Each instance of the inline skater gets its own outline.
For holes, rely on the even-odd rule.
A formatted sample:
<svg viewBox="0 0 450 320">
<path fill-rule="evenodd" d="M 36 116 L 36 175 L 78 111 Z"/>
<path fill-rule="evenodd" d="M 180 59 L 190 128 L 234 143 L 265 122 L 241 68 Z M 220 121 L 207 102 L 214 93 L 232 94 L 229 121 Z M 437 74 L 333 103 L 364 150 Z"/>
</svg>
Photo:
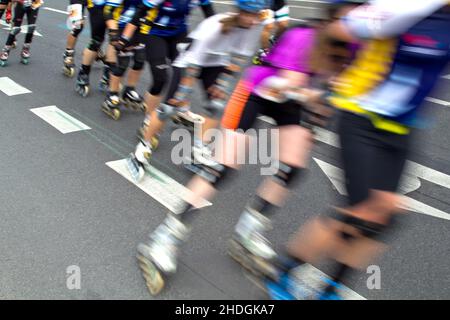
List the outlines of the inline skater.
<svg viewBox="0 0 450 320">
<path fill-rule="evenodd" d="M 70 4 L 68 8 L 69 19 L 71 26 L 71 31 L 67 34 L 66 47 L 63 58 L 64 65 L 63 70 L 64 75 L 69 77 L 73 77 L 75 73 L 75 64 L 74 60 L 75 52 L 75 48 L 79 34 L 81 33 L 84 27 L 85 9 L 87 5 L 87 0 L 70 0 Z"/>
<path fill-rule="evenodd" d="M 40 6 L 43 4 L 43 0 L 17 0 L 14 9 L 14 15 L 12 23 L 12 27 L 7 39 L 6 44 L 4 47 L 0 56 L 0 65 L 6 67 L 10 51 L 15 45 L 16 37 L 21 31 L 21 26 L 26 15 L 28 27 L 23 47 L 21 51 L 21 63 L 28 64 L 30 56 L 30 49 L 35 30 Z"/>
<path fill-rule="evenodd" d="M 271 47 L 279 36 L 286 30 L 289 25 L 289 6 L 285 2 L 285 0 L 273 0 L 271 6 L 271 8 L 266 10 L 262 14 L 268 15 L 266 24 L 261 35 L 261 47 L 256 54 L 252 60 L 253 64 L 261 64 L 261 59 L 267 54 Z"/>
<path fill-rule="evenodd" d="M 90 91 L 90 84 L 89 77 L 91 69 L 91 65 L 98 56 L 98 54 L 104 41 L 107 30 L 106 22 L 103 13 L 106 0 L 87 0 L 87 8 L 89 13 L 89 17 L 91 30 L 91 39 L 88 45 L 83 52 L 82 64 L 78 72 L 75 89 L 81 96 L 86 97 Z M 109 45 L 106 50 L 106 55 L 104 62 L 103 74 L 100 83 L 100 89 L 104 89 L 107 88 L 109 81 L 109 72 L 111 68 L 115 63 L 115 58 L 114 49 Z"/>
<path fill-rule="evenodd" d="M 138 94 L 135 88 L 139 80 L 146 59 L 145 46 L 141 40 L 140 32 L 136 32 L 126 48 L 121 51 L 117 51 L 117 63 L 111 72 L 111 76 L 109 88 L 106 98 L 102 105 L 102 110 L 111 117 L 116 120 L 120 117 L 120 105 L 122 101 L 125 106 L 138 110 L 144 110 L 143 98 Z M 108 0 L 104 10 L 106 22 L 109 30 L 112 30 L 117 35 L 109 40 L 114 44 L 122 33 L 127 23 L 130 23 L 143 0 Z M 128 72 L 128 82 L 121 95 L 119 94 L 120 86 L 120 81 L 127 70 L 132 59 L 133 59 L 133 66 Z"/>
<path fill-rule="evenodd" d="M 353 10 L 344 17 L 327 28 L 328 35 L 342 41 L 363 41 L 352 64 L 334 80 L 331 93 L 325 93 L 320 99 L 325 99 L 340 111 L 338 130 L 342 147 L 341 152 L 348 196 L 348 207 L 334 209 L 330 216 L 316 218 L 306 223 L 288 244 L 288 257 L 281 265 L 275 279 L 266 280 L 265 284 L 272 297 L 280 299 L 302 299 L 306 298 L 339 299 L 338 288 L 352 271 L 365 269 L 386 247 L 387 236 L 393 232 L 401 212 L 401 199 L 397 193 L 399 183 L 412 141 L 411 131 L 421 124 L 423 102 L 433 88 L 447 64 L 450 56 L 450 35 L 444 31 L 450 28 L 449 0 L 420 1 L 416 0 L 389 2 L 381 0 L 376 0 Z M 301 283 L 295 282 L 290 271 L 307 263 L 317 263 L 326 259 L 335 263 L 335 269 L 330 280 L 322 279 L 303 279 Z M 303 297 L 299 292 L 309 292 Z"/>
<path fill-rule="evenodd" d="M 311 131 L 299 125 L 301 120 L 300 107 L 295 103 L 286 99 L 281 91 L 293 91 L 300 86 L 307 85 L 310 72 L 305 59 L 311 54 L 310 48 L 313 42 L 312 29 L 292 30 L 292 34 L 287 34 L 281 51 L 270 57 L 277 68 L 273 70 L 253 70 L 255 82 L 255 95 L 241 112 L 241 121 L 236 121 L 225 141 L 222 154 L 226 159 L 219 157 L 219 161 L 209 158 L 207 163 L 201 162 L 199 174 L 189 183 L 188 187 L 192 193 L 186 198 L 183 206 L 174 214 L 169 214 L 165 221 L 150 235 L 150 241 L 138 245 L 138 258 L 150 293 L 155 294 L 161 290 L 164 284 L 164 276 L 176 272 L 177 249 L 187 236 L 190 222 L 194 215 L 197 201 L 201 198 L 210 199 L 215 189 L 229 172 L 237 168 L 235 160 L 236 152 L 233 148 L 237 140 L 247 139 L 244 134 L 233 131 L 237 129 L 245 130 L 252 127 L 259 112 L 271 115 L 277 120 L 280 127 L 284 129 L 282 135 L 283 146 L 280 157 L 280 166 L 270 191 L 274 198 L 265 202 L 267 207 L 281 204 L 286 195 L 284 188 L 293 181 L 299 168 L 305 166 L 307 151 L 311 145 Z M 253 212 L 248 213 L 239 222 L 238 232 L 252 249 L 259 249 L 258 253 L 266 257 L 272 254 L 262 237 L 257 235 L 267 219 L 263 220 Z M 202 58 L 207 62 L 211 59 L 204 52 L 218 52 L 218 48 L 208 46 L 208 39 L 202 31 L 207 30 L 212 31 L 216 29 L 209 25 L 218 18 L 213 17 L 206 20 L 199 27 L 199 32 L 194 31 L 194 41 L 190 49 L 180 58 L 197 66 L 202 60 L 189 60 L 203 52 Z M 172 101 L 179 107 L 184 105 L 181 101 L 187 102 L 186 87 L 193 85 L 184 77 Z M 249 5 L 253 6 L 256 19 L 258 10 L 267 5 L 262 1 L 258 7 L 254 2 L 250 3 L 243 2 L 236 5 L 248 15 Z M 226 49 L 231 47 L 224 39 L 226 35 L 219 37 L 216 33 L 209 35 L 218 42 L 211 42 Z M 255 197 L 255 205 L 263 204 L 263 195 Z M 281 83 L 283 88 L 277 90 L 269 83 Z M 280 52 L 291 53 L 289 57 L 280 58 Z M 201 76 L 205 69 L 190 72 Z M 258 45 L 258 37 L 253 35 L 254 47 Z M 254 51 L 248 50 L 246 57 L 250 59 Z M 167 112 L 170 106 L 166 106 L 161 112 Z M 217 83 L 221 83 L 225 79 L 219 77 Z M 277 204 L 269 204 L 275 197 Z M 249 223 L 245 229 L 241 231 L 243 224 Z M 298 50 L 303 46 L 309 47 L 305 50 Z M 227 91 L 225 83 L 221 90 Z M 285 50 L 287 45 L 291 46 L 289 51 Z M 230 76 L 230 72 L 226 70 L 225 75 Z M 292 93 L 296 98 L 301 95 Z M 242 66 L 242 62 L 233 63 Z M 212 89 L 210 95 L 216 94 Z M 228 161 L 230 154 L 233 160 Z M 227 69 L 236 69 L 235 66 Z M 140 151 L 138 146 L 136 154 Z"/>
<path fill-rule="evenodd" d="M 149 63 L 152 76 L 154 80 L 152 85 L 145 96 L 146 116 L 141 129 L 139 129 L 139 137 L 142 138 L 154 111 L 161 101 L 163 91 L 169 83 L 169 73 L 170 65 L 167 60 L 171 62 L 178 56 L 179 44 L 190 42 L 186 39 L 187 29 L 187 18 L 192 7 L 199 5 L 202 10 L 203 14 L 206 18 L 214 15 L 214 10 L 210 0 L 190 1 L 192 0 L 185 1 L 165 2 L 159 6 L 147 0 L 143 0 L 143 5 L 134 18 L 132 23 L 128 24 L 123 34 L 123 38 L 120 42 L 122 45 L 118 47 L 120 52 L 122 46 L 129 41 L 138 27 L 146 45 L 147 60 Z M 173 68 L 172 82 L 176 84 L 169 87 L 175 87 L 181 76 L 177 68 Z M 144 23 L 140 25 L 139 18 L 147 17 Z M 153 145 L 157 145 L 157 139 L 153 139 Z M 150 140 L 149 134 L 145 134 L 146 137 Z"/>
</svg>

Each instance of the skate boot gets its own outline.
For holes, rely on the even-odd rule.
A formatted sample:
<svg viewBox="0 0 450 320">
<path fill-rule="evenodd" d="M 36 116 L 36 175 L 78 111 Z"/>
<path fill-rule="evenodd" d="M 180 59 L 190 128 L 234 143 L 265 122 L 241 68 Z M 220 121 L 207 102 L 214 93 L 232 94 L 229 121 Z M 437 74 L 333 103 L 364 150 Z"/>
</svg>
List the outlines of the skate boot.
<svg viewBox="0 0 450 320">
<path fill-rule="evenodd" d="M 173 215 L 169 214 L 165 220 L 150 236 L 150 241 L 146 243 L 140 243 L 137 248 L 137 259 L 150 294 L 157 295 L 163 289 L 165 281 L 163 277 L 175 273 L 177 268 L 177 258 L 179 247 L 185 240 L 189 231 L 185 225 Z"/>
<path fill-rule="evenodd" d="M 271 246 L 269 241 L 262 235 L 271 228 L 271 223 L 269 219 L 254 209 L 246 208 L 242 214 L 235 228 L 234 235 L 230 241 L 229 254 L 247 270 L 258 276 L 266 276 L 272 278 L 277 278 L 277 272 L 274 266 L 274 261 L 277 255 Z"/>
<path fill-rule="evenodd" d="M 190 130 L 194 129 L 196 124 L 203 124 L 205 120 L 203 117 L 190 111 L 189 112 L 189 108 L 186 108 L 186 110 L 182 110 L 185 108 L 179 108 L 180 110 L 176 112 L 176 113 L 172 118 L 173 123 L 177 124 L 178 125 L 182 125 Z"/>
<path fill-rule="evenodd" d="M 66 48 L 63 59 L 64 63 L 63 70 L 63 74 L 68 77 L 71 78 L 75 75 L 75 71 L 74 54 L 75 54 L 74 50 L 67 50 Z"/>
<path fill-rule="evenodd" d="M 134 88 L 130 87 L 126 87 L 122 94 L 122 103 L 128 108 L 132 109 L 136 111 L 141 111 L 145 112 L 146 111 L 146 107 L 144 102 L 143 99 Z"/>
<path fill-rule="evenodd" d="M 109 92 L 105 100 L 102 105 L 102 111 L 109 116 L 114 120 L 118 120 L 119 119 L 121 114 L 120 109 L 120 99 L 117 93 L 115 93 Z"/>
<path fill-rule="evenodd" d="M 127 166 L 130 173 L 135 181 L 138 182 L 142 181 L 145 175 L 146 171 L 148 171 L 150 167 L 150 161 L 152 154 L 152 147 L 148 144 L 142 140 L 138 144 L 136 148 L 134 153 L 131 153 L 127 160 Z"/>
<path fill-rule="evenodd" d="M 87 97 L 90 91 L 89 80 L 89 75 L 84 72 L 80 68 L 77 78 L 75 90 L 83 97 Z"/>
<path fill-rule="evenodd" d="M 110 70 L 109 66 L 105 65 L 103 70 L 103 74 L 99 84 L 99 89 L 102 91 L 107 92 L 107 91 L 109 87 L 110 74 Z"/>
<path fill-rule="evenodd" d="M 11 51 L 12 47 L 10 46 L 5 46 L 2 50 L 2 51 L 0 55 L 0 66 L 2 66 L 2 67 L 6 66 L 9 58 L 10 49 Z"/>
<path fill-rule="evenodd" d="M 30 44 L 24 44 L 24 45 L 21 52 L 21 63 L 25 65 L 28 65 L 30 56 L 31 56 L 30 51 Z"/>
<path fill-rule="evenodd" d="M 146 129 L 150 124 L 150 116 L 151 115 L 147 114 L 146 115 L 143 122 L 141 126 L 137 131 L 137 136 L 139 140 L 144 140 L 144 133 Z M 159 145 L 159 140 L 160 134 L 157 134 L 151 138 L 151 146 L 153 150 L 156 150 Z"/>
</svg>

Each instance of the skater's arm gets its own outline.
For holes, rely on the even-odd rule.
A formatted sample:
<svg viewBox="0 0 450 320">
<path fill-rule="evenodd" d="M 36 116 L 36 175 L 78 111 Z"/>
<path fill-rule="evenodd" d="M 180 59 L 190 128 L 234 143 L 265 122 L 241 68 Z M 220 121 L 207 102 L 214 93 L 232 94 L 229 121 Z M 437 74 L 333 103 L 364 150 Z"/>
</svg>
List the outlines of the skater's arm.
<svg viewBox="0 0 450 320">
<path fill-rule="evenodd" d="M 122 4 L 124 0 L 108 0 L 105 5 L 103 12 L 104 18 L 106 22 L 107 28 L 110 30 L 118 30 L 118 22 L 114 17 L 115 10 Z"/>
</svg>

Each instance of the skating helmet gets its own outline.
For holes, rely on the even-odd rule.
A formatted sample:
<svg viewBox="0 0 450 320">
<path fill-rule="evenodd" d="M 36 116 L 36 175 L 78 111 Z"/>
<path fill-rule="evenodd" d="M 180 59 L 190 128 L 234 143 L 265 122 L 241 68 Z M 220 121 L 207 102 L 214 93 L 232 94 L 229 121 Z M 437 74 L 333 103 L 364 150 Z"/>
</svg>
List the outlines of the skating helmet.
<svg viewBox="0 0 450 320">
<path fill-rule="evenodd" d="M 271 4 L 271 0 L 236 0 L 236 6 L 241 10 L 253 13 L 257 13 L 261 11 L 262 10 L 270 8 Z"/>
</svg>

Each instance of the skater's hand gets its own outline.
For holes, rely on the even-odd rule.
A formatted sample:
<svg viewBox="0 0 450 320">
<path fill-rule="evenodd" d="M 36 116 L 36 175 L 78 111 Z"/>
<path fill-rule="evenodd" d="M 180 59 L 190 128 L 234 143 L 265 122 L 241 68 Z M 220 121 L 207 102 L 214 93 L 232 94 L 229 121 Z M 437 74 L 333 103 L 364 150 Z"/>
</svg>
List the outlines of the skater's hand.
<svg viewBox="0 0 450 320">
<path fill-rule="evenodd" d="M 130 41 L 122 36 L 113 44 L 112 44 L 115 49 L 119 52 L 123 52 L 129 46 L 130 42 Z"/>
</svg>

